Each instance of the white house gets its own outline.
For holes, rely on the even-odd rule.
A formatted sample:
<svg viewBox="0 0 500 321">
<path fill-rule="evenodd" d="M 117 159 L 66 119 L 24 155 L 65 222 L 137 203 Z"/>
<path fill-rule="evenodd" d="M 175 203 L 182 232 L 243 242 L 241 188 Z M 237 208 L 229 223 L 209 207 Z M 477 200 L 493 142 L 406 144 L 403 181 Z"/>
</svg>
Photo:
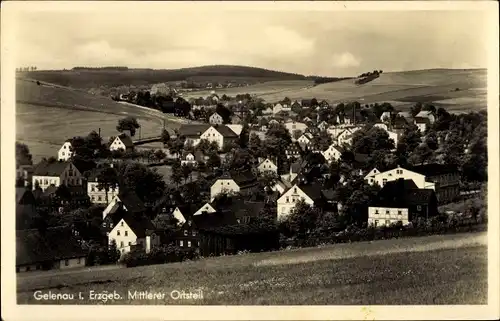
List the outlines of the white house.
<svg viewBox="0 0 500 321">
<path fill-rule="evenodd" d="M 32 185 L 34 190 L 38 186 L 44 191 L 51 185 L 57 187 L 61 185 L 74 186 L 81 186 L 83 183 L 83 176 L 78 169 L 71 161 L 57 161 L 51 162 L 44 160 L 35 166 L 32 178 Z"/>
<path fill-rule="evenodd" d="M 243 127 L 243 125 L 239 124 L 227 124 L 226 126 L 230 128 L 235 134 L 239 136 L 241 134 Z"/>
<path fill-rule="evenodd" d="M 337 143 L 340 147 L 341 146 L 345 144 L 349 145 L 352 143 L 353 133 L 349 130 L 345 130 L 339 134 L 337 138 Z"/>
<path fill-rule="evenodd" d="M 223 124 L 223 118 L 219 114 L 215 112 L 209 118 L 209 123 L 212 124 Z"/>
<path fill-rule="evenodd" d="M 112 223 L 112 228 L 108 235 L 108 241 L 110 245 L 114 241 L 118 249 L 122 255 L 131 251 L 134 247 L 142 250 L 148 253 L 154 248 L 160 245 L 160 237 L 154 233 L 155 227 L 147 217 L 138 218 L 125 214 L 123 217 L 115 219 Z"/>
<path fill-rule="evenodd" d="M 212 185 L 210 189 L 210 193 L 211 201 L 215 200 L 215 197 L 221 194 L 234 194 L 236 193 L 247 194 L 251 193 L 253 187 L 257 186 L 257 182 L 256 177 L 249 171 L 244 172 L 232 173 L 225 173 L 215 181 Z"/>
<path fill-rule="evenodd" d="M 387 207 L 373 206 L 368 207 L 368 225 L 373 225 L 377 227 L 384 226 L 388 226 L 395 223 L 400 222 L 404 225 L 407 225 L 409 222 L 408 208 Z"/>
<path fill-rule="evenodd" d="M 304 123 L 292 121 L 284 124 L 284 125 L 289 132 L 293 140 L 294 140 L 294 133 L 298 130 L 301 134 L 309 127 Z"/>
<path fill-rule="evenodd" d="M 114 139 L 112 143 L 110 144 L 109 149 L 111 151 L 116 151 L 120 150 L 124 151 L 133 150 L 134 146 L 131 137 L 124 133 L 122 133 Z"/>
<path fill-rule="evenodd" d="M 414 117 L 417 118 L 424 118 L 428 119 L 429 123 L 432 124 L 435 122 L 436 118 L 435 114 L 431 111 L 421 111 Z"/>
<path fill-rule="evenodd" d="M 341 157 L 343 150 L 341 147 L 334 145 L 336 144 L 331 144 L 326 150 L 321 152 L 327 162 L 330 163 L 333 161 L 338 161 Z"/>
<path fill-rule="evenodd" d="M 99 183 L 98 178 L 99 174 L 103 169 L 96 169 L 91 171 L 87 181 L 87 193 L 90 199 L 91 203 L 96 204 L 106 204 L 106 191 L 103 189 L 99 190 L 98 187 Z M 119 193 L 119 186 L 114 186 L 109 189 L 107 193 L 107 200 L 109 201 L 114 199 Z"/>
<path fill-rule="evenodd" d="M 314 205 L 314 200 L 296 184 L 295 184 L 287 191 L 281 195 L 277 202 L 278 219 L 282 219 L 288 216 L 292 211 L 295 207 L 296 203 L 303 199 L 305 203 L 310 205 Z"/>
<path fill-rule="evenodd" d="M 66 161 L 70 159 L 73 156 L 72 145 L 70 140 L 67 140 L 61 147 L 58 152 L 58 160 L 61 161 Z"/>
<path fill-rule="evenodd" d="M 192 215 L 199 215 L 207 213 L 212 213 L 216 212 L 216 210 L 212 204 L 208 203 L 205 204 Z"/>
<path fill-rule="evenodd" d="M 234 142 L 238 139 L 238 135 L 232 130 L 228 127 L 224 125 L 218 125 L 216 126 L 212 126 L 202 133 L 199 140 L 205 139 L 210 142 L 216 142 L 218 145 L 221 151 L 227 143 L 228 145 L 230 142 Z"/>
<path fill-rule="evenodd" d="M 394 142 L 394 146 L 396 149 L 399 140 L 400 134 L 396 132 L 388 130 L 386 130 L 387 133 L 389 137 L 390 140 L 391 138 Z"/>
<path fill-rule="evenodd" d="M 369 179 L 374 177 L 375 175 L 380 173 L 380 171 L 376 168 L 373 169 L 368 173 L 367 174 L 364 178 L 365 181 L 369 181 Z"/>
<path fill-rule="evenodd" d="M 322 121 L 317 127 L 322 131 L 328 130 L 326 129 L 330 126 L 329 125 L 326 121 Z"/>
<path fill-rule="evenodd" d="M 414 117 L 414 123 L 418 128 L 420 131 L 420 132 L 424 133 L 426 130 L 429 123 L 429 119 L 424 117 Z"/>
<path fill-rule="evenodd" d="M 311 133 L 308 132 L 303 134 L 298 138 L 297 142 L 298 142 L 301 147 L 309 146 L 312 142 L 313 136 Z"/>
<path fill-rule="evenodd" d="M 387 122 L 391 121 L 391 117 L 392 113 L 390 111 L 387 111 L 383 112 L 380 118 L 381 121 L 383 122 Z"/>
<path fill-rule="evenodd" d="M 257 168 L 260 173 L 270 172 L 275 173 L 277 174 L 278 170 L 278 168 L 276 164 L 268 158 L 267 158 L 264 160 L 259 164 Z"/>
<path fill-rule="evenodd" d="M 424 175 L 402 168 L 398 166 L 399 167 L 383 172 L 375 173 L 376 169 L 372 170 L 365 178 L 368 184 L 373 184 L 377 183 L 379 186 L 383 187 L 387 182 L 396 180 L 402 178 L 406 180 L 411 179 L 416 184 L 418 188 L 423 189 L 431 189 L 435 190 L 435 183 L 431 182 L 426 182 Z"/>
<path fill-rule="evenodd" d="M 185 138 L 185 145 L 191 144 L 192 146 L 196 146 L 200 142 L 201 138 L 200 138 L 202 134 L 210 128 L 211 128 L 211 125 L 205 124 L 184 124 L 186 125 L 181 125 L 181 126 L 178 131 L 178 135 L 181 137 Z"/>
</svg>

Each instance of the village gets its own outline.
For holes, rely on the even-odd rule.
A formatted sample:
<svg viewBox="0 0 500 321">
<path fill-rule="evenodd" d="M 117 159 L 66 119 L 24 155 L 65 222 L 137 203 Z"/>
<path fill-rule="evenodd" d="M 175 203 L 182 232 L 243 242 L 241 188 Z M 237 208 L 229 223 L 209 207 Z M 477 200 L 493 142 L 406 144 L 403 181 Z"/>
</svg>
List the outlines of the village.
<svg viewBox="0 0 500 321">
<path fill-rule="evenodd" d="M 247 94 L 230 97 L 213 93 L 207 97 L 187 100 L 147 92 L 119 97 L 135 104 L 157 109 L 182 121 L 180 127 L 170 129 L 165 124 L 161 134 L 152 138 L 136 138 L 139 121 L 132 117 L 117 119 L 117 134 L 107 140 L 94 130 L 86 137 L 66 137 L 56 156 L 30 165 L 29 146 L 18 144 L 16 153 L 24 155 L 17 163 L 16 208 L 18 255 L 16 272 L 73 268 L 122 262 L 129 266 L 177 261 L 202 257 L 277 250 L 291 244 L 298 246 L 314 245 L 314 241 L 335 237 L 347 238 L 346 231 L 353 228 L 362 230 L 399 229 L 435 222 L 447 222 L 452 215 L 468 215 L 476 220 L 485 219 L 485 208 L 467 208 L 461 213 L 443 212 L 440 207 L 479 193 L 486 179 L 481 167 L 487 149 L 481 133 L 487 117 L 484 112 L 455 115 L 433 105 L 416 103 L 409 111 L 399 111 L 389 103 L 361 105 L 357 102 L 331 104 L 324 100 L 308 99 L 291 101 L 288 97 L 271 105 Z M 164 178 L 154 168 L 158 165 L 169 165 L 170 175 Z M 144 149 L 143 144 L 161 142 L 162 148 Z"/>
</svg>

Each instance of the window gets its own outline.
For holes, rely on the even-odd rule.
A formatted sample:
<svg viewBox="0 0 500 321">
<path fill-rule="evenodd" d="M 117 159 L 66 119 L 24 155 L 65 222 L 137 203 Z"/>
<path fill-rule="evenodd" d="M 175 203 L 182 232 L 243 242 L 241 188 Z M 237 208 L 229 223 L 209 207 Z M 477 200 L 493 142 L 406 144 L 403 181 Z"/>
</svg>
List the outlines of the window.
<svg viewBox="0 0 500 321">
<path fill-rule="evenodd" d="M 388 211 L 390 210 L 386 210 L 385 214 L 388 215 L 389 215 L 390 212 Z"/>
<path fill-rule="evenodd" d="M 221 185 L 223 185 L 223 182 L 221 182 Z"/>
<path fill-rule="evenodd" d="M 122 228 L 124 226 L 124 222 L 122 220 L 121 224 Z"/>
<path fill-rule="evenodd" d="M 95 192 L 95 187 L 93 184 L 91 187 L 91 192 Z"/>
<path fill-rule="evenodd" d="M 295 186 L 294 191 L 294 193 L 297 193 L 297 188 Z"/>
<path fill-rule="evenodd" d="M 383 179 L 383 186 L 387 183 L 387 179 Z"/>
<path fill-rule="evenodd" d="M 192 236 L 196 236 L 197 234 L 197 232 L 193 230 L 192 232 Z"/>
<path fill-rule="evenodd" d="M 65 153 L 63 151 L 62 154 L 63 158 L 65 155 Z"/>
<path fill-rule="evenodd" d="M 191 241 L 187 241 L 187 247 L 189 247 L 190 249 L 191 245 Z"/>
<path fill-rule="evenodd" d="M 401 224 L 402 226 L 403 222 L 404 221 L 399 220 L 398 223 L 399 224 Z"/>
<path fill-rule="evenodd" d="M 120 236 L 120 230 L 117 230 L 117 236 Z"/>
<path fill-rule="evenodd" d="M 386 220 L 385 223 L 386 226 L 389 226 L 390 224 L 390 220 Z"/>
<path fill-rule="evenodd" d="M 372 182 L 374 181 L 372 177 L 370 180 L 370 183 L 374 183 Z"/>
<path fill-rule="evenodd" d="M 198 240 L 197 245 L 200 246 L 200 241 L 199 242 Z"/>
<path fill-rule="evenodd" d="M 107 227 L 107 223 L 105 222 L 103 222 L 103 227 Z"/>
<path fill-rule="evenodd" d="M 128 244 L 129 247 L 133 244 L 129 241 Z"/>
<path fill-rule="evenodd" d="M 398 215 L 402 215 L 402 211 L 400 210 L 398 210 Z"/>
<path fill-rule="evenodd" d="M 120 248 L 123 248 L 124 247 L 124 243 L 122 240 L 120 243 Z"/>
<path fill-rule="evenodd" d="M 375 214 L 379 214 L 379 210 L 375 210 Z"/>
<path fill-rule="evenodd" d="M 65 266 L 69 266 L 69 260 L 65 260 Z"/>
<path fill-rule="evenodd" d="M 44 185 L 48 185 L 48 180 L 46 179 L 44 179 Z"/>
<path fill-rule="evenodd" d="M 106 236 L 109 236 L 109 232 L 106 232 Z"/>
<path fill-rule="evenodd" d="M 102 201 L 102 197 L 100 196 L 96 197 L 98 198 L 98 201 Z"/>
<path fill-rule="evenodd" d="M 125 231 L 125 236 L 128 236 L 128 231 Z"/>
<path fill-rule="evenodd" d="M 422 207 L 419 205 L 417 205 L 417 210 L 420 211 L 421 211 Z"/>
<path fill-rule="evenodd" d="M 289 203 L 289 197 L 286 197 L 286 202 Z"/>
<path fill-rule="evenodd" d="M 227 181 L 227 185 L 230 185 L 229 181 L 228 183 Z"/>
<path fill-rule="evenodd" d="M 179 242 L 179 246 L 182 247 L 183 247 L 183 243 L 184 245 L 183 240 L 180 240 Z"/>
<path fill-rule="evenodd" d="M 377 220 L 374 221 L 374 226 L 378 226 L 379 221 Z"/>
<path fill-rule="evenodd" d="M 109 226 L 111 227 L 109 228 L 113 228 L 114 223 L 113 225 L 112 221 Z"/>
<path fill-rule="evenodd" d="M 184 230 L 184 236 L 188 236 L 188 231 L 186 230 Z"/>
</svg>

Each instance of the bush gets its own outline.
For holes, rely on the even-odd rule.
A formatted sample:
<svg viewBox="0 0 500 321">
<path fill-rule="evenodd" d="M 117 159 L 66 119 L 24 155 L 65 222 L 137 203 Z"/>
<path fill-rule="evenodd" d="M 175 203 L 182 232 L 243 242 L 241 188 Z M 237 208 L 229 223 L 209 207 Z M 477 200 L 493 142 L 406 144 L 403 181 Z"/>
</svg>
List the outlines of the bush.
<svg viewBox="0 0 500 321">
<path fill-rule="evenodd" d="M 154 248 L 150 253 L 146 253 L 141 251 L 132 252 L 128 253 L 122 257 L 121 262 L 125 264 L 128 267 L 142 266 L 145 265 L 160 264 L 176 262 L 180 262 L 188 260 L 195 260 L 199 258 L 198 252 L 196 249 L 182 250 L 180 247 L 171 245 L 163 246 L 162 247 Z"/>
</svg>

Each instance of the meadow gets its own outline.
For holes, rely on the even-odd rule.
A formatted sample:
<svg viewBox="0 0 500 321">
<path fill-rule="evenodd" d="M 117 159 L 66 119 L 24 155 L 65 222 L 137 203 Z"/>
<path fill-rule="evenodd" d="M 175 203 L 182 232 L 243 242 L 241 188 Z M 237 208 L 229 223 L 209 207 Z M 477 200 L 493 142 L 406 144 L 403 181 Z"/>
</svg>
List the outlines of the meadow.
<svg viewBox="0 0 500 321">
<path fill-rule="evenodd" d="M 105 304 L 194 304 L 293 305 L 310 304 L 315 305 L 432 304 L 487 304 L 487 264 L 486 233 L 469 233 L 467 234 L 445 235 L 332 245 L 322 247 L 201 259 L 197 261 L 130 268 L 102 269 L 94 271 L 79 271 L 56 274 L 50 272 L 40 272 L 35 275 L 18 275 L 17 289 L 18 293 L 18 304 L 34 303 L 57 304 L 57 301 L 35 301 L 32 294 L 36 290 L 51 291 L 55 293 L 87 293 L 91 290 L 116 292 L 123 296 L 123 300 L 109 301 Z M 128 291 L 146 291 L 169 293 L 173 290 L 188 291 L 203 290 L 203 300 L 192 300 L 174 301 L 168 296 L 163 300 L 134 300 L 127 298 Z M 104 304 L 104 302 L 91 301 L 87 298 L 70 304 Z"/>
</svg>

